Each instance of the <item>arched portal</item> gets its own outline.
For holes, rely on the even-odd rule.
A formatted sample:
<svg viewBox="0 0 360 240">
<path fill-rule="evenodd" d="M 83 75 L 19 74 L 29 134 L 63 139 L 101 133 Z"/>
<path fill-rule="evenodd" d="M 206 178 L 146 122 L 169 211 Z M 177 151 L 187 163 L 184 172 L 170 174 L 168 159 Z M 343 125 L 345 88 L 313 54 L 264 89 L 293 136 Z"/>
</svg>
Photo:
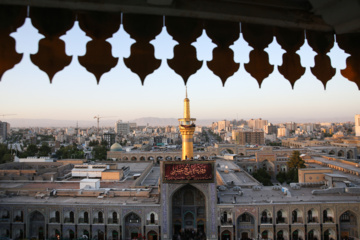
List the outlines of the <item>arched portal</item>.
<svg viewBox="0 0 360 240">
<path fill-rule="evenodd" d="M 204 237 L 205 237 L 206 229 L 206 210 L 206 203 L 204 194 L 198 189 L 190 185 L 185 185 L 175 192 L 172 197 L 172 223 L 173 235 L 180 235 L 180 230 L 184 230 L 187 238 L 195 238 L 194 232 L 195 233 Z"/>
<path fill-rule="evenodd" d="M 118 240 L 119 239 L 119 235 L 118 231 L 114 230 L 112 232 L 112 240 Z"/>
<path fill-rule="evenodd" d="M 105 239 L 105 235 L 103 231 L 99 229 L 97 232 L 97 234 L 98 238 L 96 239 L 100 240 L 104 240 Z"/>
<path fill-rule="evenodd" d="M 336 239 L 336 235 L 334 230 L 330 229 L 328 229 L 324 231 L 324 233 L 323 240 L 332 240 Z"/>
<path fill-rule="evenodd" d="M 84 237 L 85 235 L 88 239 L 90 236 L 89 231 L 88 230 L 84 230 L 83 233 L 83 238 L 86 238 Z"/>
<path fill-rule="evenodd" d="M 227 230 L 226 230 L 222 232 L 221 236 L 221 240 L 231 240 L 231 232 Z"/>
<path fill-rule="evenodd" d="M 61 238 L 61 234 L 59 230 L 57 229 L 55 229 L 54 235 L 56 239 L 60 239 Z"/>
<path fill-rule="evenodd" d="M 308 234 L 307 238 L 308 236 L 307 240 L 318 240 L 320 239 L 318 230 L 311 229 L 310 231 L 309 229 L 307 236 Z"/>
<path fill-rule="evenodd" d="M 293 231 L 292 235 L 292 239 L 295 240 L 299 240 L 299 232 L 300 231 L 297 230 Z"/>
<path fill-rule="evenodd" d="M 280 240 L 284 240 L 284 234 L 283 230 L 281 230 L 277 232 L 277 238 L 275 239 Z"/>
<path fill-rule="evenodd" d="M 141 219 L 136 213 L 132 212 L 125 216 L 125 239 L 137 239 L 141 234 Z"/>
<path fill-rule="evenodd" d="M 351 150 L 350 149 L 347 153 L 347 159 L 353 159 L 354 157 L 354 152 Z"/>
<path fill-rule="evenodd" d="M 31 213 L 29 217 L 29 238 L 33 238 L 41 240 L 45 239 L 45 231 L 44 233 L 45 225 L 45 218 L 43 214 L 38 211 L 35 211 Z"/>
<path fill-rule="evenodd" d="M 343 150 L 339 150 L 338 153 L 338 157 L 344 157 L 345 154 Z"/>
<path fill-rule="evenodd" d="M 153 231 L 148 232 L 147 236 L 147 240 L 157 240 L 158 238 L 158 236 L 156 232 L 152 230 Z"/>
<path fill-rule="evenodd" d="M 340 217 L 340 235 L 341 239 L 346 239 L 353 238 L 355 239 L 359 237 L 357 229 L 357 217 L 354 213 L 350 211 L 345 211 Z"/>
<path fill-rule="evenodd" d="M 255 238 L 254 231 L 255 233 L 255 219 L 251 214 L 247 213 L 244 213 L 238 217 L 236 222 L 237 226 L 237 238 L 239 238 L 242 240 L 246 240 Z"/>
</svg>

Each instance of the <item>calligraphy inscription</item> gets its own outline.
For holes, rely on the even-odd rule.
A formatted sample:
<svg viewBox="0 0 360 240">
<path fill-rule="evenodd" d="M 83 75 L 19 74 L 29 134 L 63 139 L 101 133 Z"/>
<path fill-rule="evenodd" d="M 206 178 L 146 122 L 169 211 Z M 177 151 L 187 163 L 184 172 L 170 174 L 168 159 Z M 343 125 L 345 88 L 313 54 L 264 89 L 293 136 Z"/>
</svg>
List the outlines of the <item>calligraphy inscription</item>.
<svg viewBox="0 0 360 240">
<path fill-rule="evenodd" d="M 187 163 L 183 164 L 165 164 L 165 181 L 180 180 L 212 180 L 213 178 L 213 168 L 211 163 Z"/>
</svg>

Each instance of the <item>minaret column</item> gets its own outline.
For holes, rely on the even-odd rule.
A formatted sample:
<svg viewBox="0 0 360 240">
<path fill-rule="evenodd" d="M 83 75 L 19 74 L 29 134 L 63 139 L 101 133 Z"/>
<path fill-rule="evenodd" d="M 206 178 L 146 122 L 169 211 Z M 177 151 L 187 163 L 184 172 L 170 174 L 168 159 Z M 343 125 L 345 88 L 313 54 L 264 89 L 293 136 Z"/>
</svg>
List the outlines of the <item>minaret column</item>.
<svg viewBox="0 0 360 240">
<path fill-rule="evenodd" d="M 194 157 L 193 154 L 193 138 L 194 130 L 186 129 L 182 129 L 181 131 L 180 129 L 182 136 L 182 160 L 191 159 Z"/>
<path fill-rule="evenodd" d="M 188 160 L 193 159 L 193 136 L 195 129 L 195 123 L 196 119 L 190 117 L 190 101 L 187 97 L 187 93 L 186 92 L 186 97 L 184 100 L 184 118 L 180 119 L 179 120 L 179 126 L 180 132 L 182 136 L 182 160 Z"/>
</svg>

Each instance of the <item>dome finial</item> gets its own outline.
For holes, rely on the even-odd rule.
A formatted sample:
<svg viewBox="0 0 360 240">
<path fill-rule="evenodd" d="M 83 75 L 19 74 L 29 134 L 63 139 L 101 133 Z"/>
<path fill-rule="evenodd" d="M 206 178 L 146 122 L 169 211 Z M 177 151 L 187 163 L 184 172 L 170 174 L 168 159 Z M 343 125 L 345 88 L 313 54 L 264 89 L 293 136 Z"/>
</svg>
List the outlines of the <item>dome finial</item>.
<svg viewBox="0 0 360 240">
<path fill-rule="evenodd" d="M 186 98 L 188 98 L 187 91 L 187 84 L 186 87 Z"/>
</svg>

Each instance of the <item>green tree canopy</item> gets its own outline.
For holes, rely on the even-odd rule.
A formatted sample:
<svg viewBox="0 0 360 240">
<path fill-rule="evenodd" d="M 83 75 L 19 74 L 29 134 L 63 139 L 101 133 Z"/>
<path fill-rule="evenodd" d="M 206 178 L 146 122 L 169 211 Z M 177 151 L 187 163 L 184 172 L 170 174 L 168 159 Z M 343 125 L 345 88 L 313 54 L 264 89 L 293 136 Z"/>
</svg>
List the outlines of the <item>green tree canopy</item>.
<svg viewBox="0 0 360 240">
<path fill-rule="evenodd" d="M 300 152 L 298 151 L 293 151 L 291 156 L 287 164 L 288 164 L 289 169 L 294 169 L 305 168 L 305 162 L 300 156 Z"/>
<path fill-rule="evenodd" d="M 5 163 L 13 160 L 13 156 L 11 154 L 11 150 L 9 149 L 8 148 L 6 144 L 0 144 L 0 163 Z"/>
<path fill-rule="evenodd" d="M 59 150 L 56 152 L 56 156 L 61 159 L 83 159 L 84 157 L 84 153 L 83 151 L 78 149 L 76 145 L 71 145 L 64 147 L 65 146 L 61 146 Z"/>
<path fill-rule="evenodd" d="M 102 160 L 106 160 L 107 156 L 107 147 L 102 145 L 98 145 L 100 146 L 95 146 L 93 149 L 93 155 L 94 159 Z"/>
<path fill-rule="evenodd" d="M 255 172 L 253 173 L 253 177 L 260 182 L 265 186 L 271 186 L 273 185 L 271 181 L 271 177 L 267 171 L 261 168 L 259 169 Z"/>
<path fill-rule="evenodd" d="M 51 152 L 51 148 L 49 147 L 47 143 L 43 143 L 41 147 L 39 149 L 39 156 L 49 156 Z"/>
<path fill-rule="evenodd" d="M 89 142 L 89 146 L 95 146 L 99 145 L 99 142 L 97 140 L 93 140 Z"/>
<path fill-rule="evenodd" d="M 36 145 L 32 144 L 31 144 L 27 147 L 26 151 L 26 155 L 29 156 L 36 156 L 39 150 L 38 149 Z"/>
</svg>

